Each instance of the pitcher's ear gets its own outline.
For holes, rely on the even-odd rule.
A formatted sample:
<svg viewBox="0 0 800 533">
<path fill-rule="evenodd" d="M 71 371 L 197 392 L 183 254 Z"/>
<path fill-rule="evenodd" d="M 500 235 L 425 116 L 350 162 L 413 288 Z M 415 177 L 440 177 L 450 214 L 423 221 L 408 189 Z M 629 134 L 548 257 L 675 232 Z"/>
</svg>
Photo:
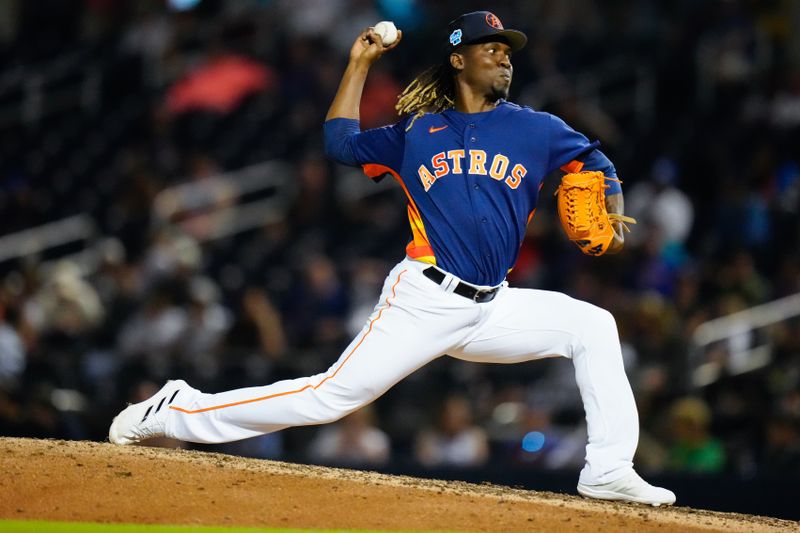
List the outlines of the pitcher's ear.
<svg viewBox="0 0 800 533">
<path fill-rule="evenodd" d="M 463 70 L 464 66 L 464 59 L 463 54 L 454 52 L 449 55 L 450 64 L 455 70 L 459 71 Z"/>
</svg>

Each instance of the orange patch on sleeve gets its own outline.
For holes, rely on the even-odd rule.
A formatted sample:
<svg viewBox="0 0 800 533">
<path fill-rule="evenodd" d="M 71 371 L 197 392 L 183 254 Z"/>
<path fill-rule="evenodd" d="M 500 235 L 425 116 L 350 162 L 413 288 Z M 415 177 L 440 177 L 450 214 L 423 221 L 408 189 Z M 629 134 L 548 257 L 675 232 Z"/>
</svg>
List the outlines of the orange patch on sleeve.
<svg viewBox="0 0 800 533">
<path fill-rule="evenodd" d="M 573 160 L 568 163 L 560 167 L 561 170 L 566 173 L 573 173 L 580 172 L 584 165 L 581 161 Z"/>
</svg>

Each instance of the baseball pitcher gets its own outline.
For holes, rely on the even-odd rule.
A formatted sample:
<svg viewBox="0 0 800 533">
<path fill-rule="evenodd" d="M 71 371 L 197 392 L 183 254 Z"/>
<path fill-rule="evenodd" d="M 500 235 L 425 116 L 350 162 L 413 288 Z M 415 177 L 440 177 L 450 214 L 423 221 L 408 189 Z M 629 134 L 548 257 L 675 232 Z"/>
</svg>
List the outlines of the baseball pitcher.
<svg viewBox="0 0 800 533">
<path fill-rule="evenodd" d="M 496 15 L 483 11 L 464 14 L 451 22 L 442 42 L 448 49 L 441 63 L 420 74 L 400 95 L 397 107 L 402 118 L 393 125 L 361 132 L 359 125 L 359 103 L 370 66 L 402 41 L 402 31 L 389 47 L 373 29 L 362 31 L 352 47 L 348 64 L 324 125 L 326 155 L 346 165 L 361 166 L 372 180 L 391 176 L 406 194 L 411 237 L 403 258 L 388 275 L 376 307 L 358 335 L 326 373 L 218 394 L 205 394 L 180 380 L 170 381 L 152 398 L 126 408 L 112 421 L 110 441 L 122 445 L 161 435 L 202 444 L 234 441 L 296 426 L 333 422 L 376 399 L 405 376 L 442 355 L 475 362 L 516 363 L 557 356 L 571 358 L 585 410 L 589 437 L 577 491 L 586 497 L 670 506 L 676 499 L 671 491 L 648 484 L 634 471 L 632 461 L 638 439 L 638 417 L 632 392 L 624 371 L 616 323 L 610 312 L 557 292 L 509 287 L 504 278 L 515 262 L 527 226 L 534 212 L 543 178 L 558 168 L 572 176 L 559 187 L 559 211 L 567 233 L 586 254 L 618 253 L 623 245 L 623 197 L 613 164 L 585 137 L 556 117 L 506 101 L 513 75 L 512 54 L 526 45 L 525 33 L 504 28 Z"/>
</svg>

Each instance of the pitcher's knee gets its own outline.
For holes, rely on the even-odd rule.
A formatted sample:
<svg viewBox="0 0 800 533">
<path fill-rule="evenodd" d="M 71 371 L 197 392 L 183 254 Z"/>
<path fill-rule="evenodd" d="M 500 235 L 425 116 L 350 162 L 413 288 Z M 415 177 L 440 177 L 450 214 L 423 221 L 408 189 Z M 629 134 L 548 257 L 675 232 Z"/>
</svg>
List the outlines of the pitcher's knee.
<svg viewBox="0 0 800 533">
<path fill-rule="evenodd" d="M 324 424 L 334 422 L 344 417 L 367 404 L 374 398 L 367 391 L 353 390 L 325 390 L 325 385 L 315 392 L 317 396 L 317 407 L 314 411 L 315 423 Z"/>
<path fill-rule="evenodd" d="M 618 338 L 616 318 L 608 311 L 595 305 L 586 303 L 580 314 L 577 318 L 578 326 L 584 333 L 580 335 L 584 340 L 588 338 L 597 339 L 602 338 L 608 341 Z"/>
<path fill-rule="evenodd" d="M 616 320 L 612 313 L 605 309 L 597 307 L 597 319 L 600 324 L 604 327 L 612 331 L 616 332 L 617 328 Z"/>
<path fill-rule="evenodd" d="M 587 323 L 595 325 L 602 324 L 606 325 L 610 324 L 615 325 L 616 323 L 612 314 L 605 309 L 588 302 L 573 299 L 573 303 L 571 315 L 577 320 L 583 323 Z"/>
<path fill-rule="evenodd" d="M 618 333 L 616 320 L 610 312 L 604 309 L 597 307 L 595 313 L 594 319 L 598 334 L 602 336 L 606 342 L 618 342 Z"/>
</svg>

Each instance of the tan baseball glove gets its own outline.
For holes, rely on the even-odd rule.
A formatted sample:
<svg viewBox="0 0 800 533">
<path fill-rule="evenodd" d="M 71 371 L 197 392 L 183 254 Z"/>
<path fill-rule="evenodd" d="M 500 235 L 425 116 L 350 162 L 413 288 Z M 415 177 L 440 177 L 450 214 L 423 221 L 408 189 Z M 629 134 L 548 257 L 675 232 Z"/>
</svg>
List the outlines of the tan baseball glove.
<svg viewBox="0 0 800 533">
<path fill-rule="evenodd" d="M 630 231 L 624 223 L 636 223 L 634 218 L 607 212 L 605 200 L 605 191 L 609 186 L 605 181 L 620 181 L 613 178 L 608 178 L 598 171 L 571 172 L 563 176 L 562 181 L 556 191 L 559 216 L 567 237 L 577 245 L 583 253 L 593 256 L 603 255 L 608 249 L 615 236 L 613 222 L 620 222 L 625 231 Z"/>
</svg>

